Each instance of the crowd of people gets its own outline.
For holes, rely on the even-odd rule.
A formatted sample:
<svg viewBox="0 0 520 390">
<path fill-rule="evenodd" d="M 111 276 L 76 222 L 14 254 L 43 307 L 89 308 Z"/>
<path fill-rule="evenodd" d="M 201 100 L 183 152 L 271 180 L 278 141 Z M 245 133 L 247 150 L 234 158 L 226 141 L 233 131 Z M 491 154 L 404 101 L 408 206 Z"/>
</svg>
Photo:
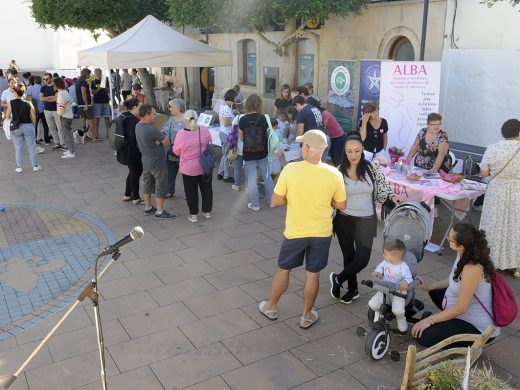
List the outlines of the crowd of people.
<svg viewBox="0 0 520 390">
<path fill-rule="evenodd" d="M 243 112 L 236 112 L 235 105 L 242 98 L 239 87 L 224 90 L 217 109 L 222 155 L 216 165 L 216 178 L 230 184 L 233 191 L 240 191 L 244 165 L 249 200 L 247 207 L 256 212 L 261 210 L 259 186 L 264 186 L 266 207 L 287 206 L 285 229 L 269 299 L 258 304 L 260 312 L 272 321 L 278 318 L 278 302 L 287 289 L 291 270 L 305 264 L 304 306 L 299 326 L 305 330 L 318 322 L 318 311 L 313 307 L 318 291 L 320 271 L 326 267 L 334 231 L 343 255 L 343 269 L 329 275 L 331 297 L 349 305 L 360 296 L 357 277 L 368 265 L 377 231 L 376 203 L 397 204 L 405 200 L 393 193 L 380 167 L 387 152 L 389 127 L 375 103 L 365 104 L 357 130 L 346 135 L 335 117 L 322 105 L 311 84 L 298 87 L 293 98 L 290 85 L 283 85 L 275 102 L 273 116 L 265 114 L 262 97 L 252 93 L 243 100 Z M 520 239 L 517 226 L 520 219 L 517 208 L 520 177 L 520 120 L 509 120 L 501 127 L 504 140 L 489 147 L 481 163 L 482 176 L 492 175 L 485 201 L 480 230 L 467 223 L 457 223 L 449 233 L 450 246 L 457 254 L 450 277 L 429 285 L 422 278 L 420 288 L 429 292 L 432 300 L 442 310 L 413 325 L 412 334 L 421 345 L 429 346 L 456 333 L 480 333 L 494 321 L 485 314 L 492 306 L 491 283 L 497 269 L 513 269 L 515 277 L 520 278 Z M 169 101 L 170 117 L 162 129 L 155 127 L 156 110 L 142 95 L 137 71 L 125 69 L 120 77 L 112 72 L 113 83 L 120 86 L 125 110 L 115 122 L 124 137 L 124 145 L 117 150 L 117 160 L 128 167 L 123 201 L 144 206 L 144 215 L 154 215 L 156 219 L 173 219 L 177 214 L 164 208 L 164 199 L 175 196 L 177 175 L 181 174 L 190 222 L 197 223 L 201 209 L 203 219 L 212 218 L 213 196 L 213 172 L 207 173 L 202 160 L 212 156 L 211 134 L 208 128 L 197 124 L 198 113 L 187 109 L 182 98 Z M 16 70 L 12 70 L 1 101 L 7 115 L 20 124 L 12 133 L 18 172 L 23 169 L 23 146 L 27 147 L 34 171 L 40 169 L 35 143 L 41 140 L 34 130 L 38 122 L 44 123 L 42 135 L 44 143 L 52 139 L 55 150 L 64 149 L 63 158 L 74 158 L 75 154 L 71 126 L 75 105 L 81 118 L 88 121 L 93 140 L 99 140 L 100 118 L 109 118 L 111 91 L 97 68 L 92 79 L 89 69 L 83 69 L 75 82 L 45 73 L 42 87 L 38 79 L 29 75 L 28 85 L 16 79 Z M 448 135 L 442 128 L 442 116 L 432 112 L 427 119 L 427 127 L 420 130 L 408 155 L 416 166 L 433 172 L 450 171 L 452 163 L 449 152 Z M 383 258 L 372 275 L 396 283 L 403 292 L 413 280 L 403 258 L 406 248 L 400 240 L 393 240 L 383 245 Z M 280 147 L 295 143 L 301 144 L 301 159 L 285 162 Z M 401 333 L 408 330 L 403 303 L 396 298 L 393 307 Z M 376 294 L 368 304 L 376 313 L 382 297 Z M 139 186 L 141 175 L 143 180 L 142 197 Z"/>
</svg>

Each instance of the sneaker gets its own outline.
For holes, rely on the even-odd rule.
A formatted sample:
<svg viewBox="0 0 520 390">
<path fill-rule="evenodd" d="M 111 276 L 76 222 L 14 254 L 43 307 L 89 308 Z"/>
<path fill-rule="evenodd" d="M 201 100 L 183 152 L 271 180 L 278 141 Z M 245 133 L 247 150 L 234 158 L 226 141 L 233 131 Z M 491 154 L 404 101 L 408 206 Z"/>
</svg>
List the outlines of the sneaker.
<svg viewBox="0 0 520 390">
<path fill-rule="evenodd" d="M 97 138 L 93 138 L 92 141 L 96 142 L 97 141 L 103 141 L 103 138 L 99 137 L 95 137 Z"/>
<path fill-rule="evenodd" d="M 223 175 L 219 174 L 217 176 L 218 181 L 219 180 L 223 180 Z"/>
<path fill-rule="evenodd" d="M 75 157 L 75 153 L 66 152 L 68 153 L 64 153 L 61 157 L 61 158 L 66 159 L 74 159 Z"/>
<path fill-rule="evenodd" d="M 212 217 L 211 213 L 209 212 L 204 212 L 202 213 L 204 217 L 204 218 L 208 219 Z"/>
<path fill-rule="evenodd" d="M 155 219 L 172 219 L 176 218 L 176 214 L 172 212 L 166 211 L 168 210 L 164 210 L 160 213 L 156 213 L 155 215 Z"/>
<path fill-rule="evenodd" d="M 133 205 L 141 205 L 145 203 L 143 199 L 140 198 L 132 201 Z"/>
<path fill-rule="evenodd" d="M 353 300 L 359 298 L 359 293 L 357 289 L 353 290 L 351 290 L 349 289 L 343 296 L 340 300 L 341 303 L 348 304 L 352 303 Z"/>
<path fill-rule="evenodd" d="M 38 146 L 36 148 L 37 154 L 41 154 L 45 152 L 45 148 Z"/>
<path fill-rule="evenodd" d="M 50 140 L 49 141 L 45 141 L 45 145 L 48 146 L 50 146 L 52 144 Z"/>
<path fill-rule="evenodd" d="M 337 280 L 337 274 L 332 272 L 329 276 L 329 280 L 331 284 L 330 295 L 335 299 L 339 299 L 340 297 L 340 289 L 342 286 Z"/>
<path fill-rule="evenodd" d="M 234 184 L 231 186 L 232 190 L 236 191 L 240 191 L 240 187 L 237 185 Z"/>
<path fill-rule="evenodd" d="M 15 170 L 15 172 L 19 173 L 23 172 L 23 168 L 19 167 L 18 166 Z"/>
<path fill-rule="evenodd" d="M 197 223 L 198 221 L 197 215 L 189 215 L 188 218 L 189 221 L 193 223 Z"/>
<path fill-rule="evenodd" d="M 408 324 L 405 316 L 397 319 L 398 330 L 403 334 L 406 334 L 408 329 Z"/>
<path fill-rule="evenodd" d="M 255 211 L 260 211 L 260 207 L 255 207 L 251 204 L 253 203 L 248 203 L 247 207 L 252 210 Z"/>
<path fill-rule="evenodd" d="M 90 136 L 86 135 L 84 135 L 83 139 L 87 141 L 91 141 L 92 139 Z"/>
<path fill-rule="evenodd" d="M 148 209 L 145 209 L 144 211 L 144 215 L 147 216 L 152 215 L 152 214 L 156 213 L 157 210 L 156 207 L 152 206 Z"/>
<path fill-rule="evenodd" d="M 62 148 L 60 144 L 57 144 L 52 147 L 52 151 L 61 150 Z"/>
<path fill-rule="evenodd" d="M 125 202 L 131 201 L 132 199 L 132 197 L 130 196 L 123 196 L 122 200 Z"/>
<path fill-rule="evenodd" d="M 60 145 L 61 150 L 66 151 L 68 151 L 68 147 L 67 147 L 64 145 Z"/>
<path fill-rule="evenodd" d="M 231 177 L 227 177 L 229 178 L 225 178 L 224 177 L 223 182 L 228 183 L 234 183 L 234 179 Z"/>
<path fill-rule="evenodd" d="M 33 171 L 41 171 L 43 168 L 40 166 L 38 165 L 33 167 Z"/>
</svg>

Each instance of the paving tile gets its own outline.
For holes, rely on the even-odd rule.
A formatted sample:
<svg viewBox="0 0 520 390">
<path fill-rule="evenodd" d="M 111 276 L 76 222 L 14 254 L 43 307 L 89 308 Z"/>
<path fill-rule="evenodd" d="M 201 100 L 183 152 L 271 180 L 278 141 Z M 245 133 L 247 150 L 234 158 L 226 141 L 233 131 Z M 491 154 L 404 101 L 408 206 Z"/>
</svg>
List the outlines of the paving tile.
<svg viewBox="0 0 520 390">
<path fill-rule="evenodd" d="M 221 377 L 216 377 L 206 381 L 184 388 L 184 390 L 231 390 L 231 388 L 223 381 Z"/>
<path fill-rule="evenodd" d="M 520 334 L 517 332 L 510 336 L 498 341 L 494 342 L 490 345 L 485 347 L 483 354 L 483 357 L 489 359 L 497 365 L 512 374 L 517 376 L 518 370 L 518 362 L 520 359 L 520 351 L 518 348 L 520 341 Z M 501 330 L 503 333 L 507 328 Z"/>
<path fill-rule="evenodd" d="M 200 243 L 224 243 L 232 237 L 224 232 L 224 231 L 217 230 L 213 231 L 203 232 L 196 234 L 179 237 L 178 239 L 188 247 L 192 247 L 200 245 Z"/>
<path fill-rule="evenodd" d="M 147 273 L 145 274 L 136 275 L 125 278 L 122 278 L 106 282 L 100 282 L 99 287 L 99 291 L 103 297 L 107 300 L 114 298 L 160 286 L 164 284 L 152 273 Z"/>
<path fill-rule="evenodd" d="M 237 267 L 227 270 L 207 275 L 203 277 L 219 290 L 221 290 L 233 287 L 263 279 L 270 277 L 258 268 L 250 264 Z"/>
<path fill-rule="evenodd" d="M 258 246 L 251 248 L 254 251 L 265 258 L 266 259 L 270 259 L 277 258 L 279 254 L 280 248 L 280 243 L 278 242 L 274 242 L 269 244 Z"/>
<path fill-rule="evenodd" d="M 183 389 L 191 385 L 199 383 L 237 368 L 241 366 L 240 362 L 220 343 L 216 343 L 203 347 L 191 352 L 180 355 L 155 363 L 151 364 L 151 368 L 165 389 Z"/>
<path fill-rule="evenodd" d="M 205 261 L 201 260 L 202 261 L 195 261 L 188 264 L 180 264 L 154 271 L 155 275 L 166 285 L 169 285 L 173 283 L 187 280 L 196 278 L 200 276 L 210 274 L 217 271 Z"/>
<path fill-rule="evenodd" d="M 227 253 L 223 255 L 213 257 L 206 259 L 207 262 L 219 271 L 221 271 L 232 268 L 237 266 L 249 264 L 264 260 L 264 258 L 251 250 L 247 249 L 246 250 L 231 252 L 233 253 Z"/>
<path fill-rule="evenodd" d="M 44 390 L 55 389 L 66 390 L 71 389 L 94 382 L 100 378 L 100 372 L 99 353 L 97 350 L 92 352 L 68 359 L 49 365 L 27 371 L 26 374 L 30 390 Z M 107 373 L 107 379 L 119 373 L 109 353 L 105 353 L 105 357 Z"/>
<path fill-rule="evenodd" d="M 271 230 L 272 228 L 262 223 L 258 222 L 255 222 L 247 224 L 237 224 L 233 226 L 222 229 L 226 233 L 231 237 L 235 238 L 245 236 L 261 233 Z"/>
<path fill-rule="evenodd" d="M 185 300 L 184 303 L 198 318 L 202 318 L 225 312 L 233 309 L 242 307 L 252 303 L 255 300 L 249 296 L 237 287 L 190 299 Z"/>
<path fill-rule="evenodd" d="M 38 345 L 40 342 L 32 342 L 13 348 L 0 351 L 0 377 L 9 376 L 15 372 L 19 367 L 30 355 Z M 53 363 L 52 358 L 46 345 L 44 346 L 34 358 L 31 362 L 28 367 L 30 369 L 46 366 Z"/>
<path fill-rule="evenodd" d="M 314 372 L 320 376 L 336 370 L 366 357 L 364 350 L 364 339 L 360 337 L 355 337 L 355 330 L 346 330 L 306 344 L 300 347 L 291 349 L 291 352 Z"/>
<path fill-rule="evenodd" d="M 241 311 L 238 308 L 227 312 L 206 318 L 180 326 L 178 327 L 184 334 L 197 348 L 247 332 L 258 328 L 257 324 Z"/>
<path fill-rule="evenodd" d="M 366 358 L 350 365 L 342 369 L 341 371 L 349 375 L 369 389 L 373 389 L 377 388 L 383 390 L 388 390 L 400 388 L 404 371 L 405 362 L 405 358 L 404 358 L 397 362 L 384 358 L 377 362 L 375 362 L 367 357 Z M 389 375 L 392 371 L 395 375 Z"/>
<path fill-rule="evenodd" d="M 148 366 L 144 366 L 131 371 L 125 372 L 121 374 L 110 377 L 107 383 L 108 388 L 113 389 L 136 390 L 165 390 L 154 374 Z M 98 390 L 102 388 L 101 380 L 78 388 L 75 390 Z"/>
<path fill-rule="evenodd" d="M 174 327 L 172 328 L 111 346 L 107 348 L 118 367 L 121 372 L 128 371 L 155 362 L 175 356 L 194 349 L 194 347 L 178 329 Z"/>
<path fill-rule="evenodd" d="M 251 283 L 243 284 L 239 287 L 245 292 L 252 297 L 259 301 L 268 299 L 270 294 L 272 283 L 273 277 L 268 277 Z M 290 277 L 288 292 L 298 291 L 303 289 L 303 283 L 300 281 L 292 277 Z"/>
<path fill-rule="evenodd" d="M 139 313 L 124 317 L 119 318 L 119 320 L 126 331 L 132 339 L 164 330 L 197 320 L 197 317 L 181 303 L 178 303 L 170 305 L 152 309 Z"/>
<path fill-rule="evenodd" d="M 121 317 L 146 311 L 159 306 L 157 304 L 146 292 L 138 292 L 104 301 L 100 303 L 100 310 L 103 322 L 112 320 Z M 88 315 L 93 319 L 93 314 L 88 311 Z"/>
<path fill-rule="evenodd" d="M 199 243 L 199 245 L 193 246 L 189 248 L 175 251 L 177 255 L 187 262 L 192 262 L 198 260 L 206 259 L 215 256 L 225 254 L 232 252 L 232 250 L 226 246 L 222 244 L 218 243 Z"/>
<path fill-rule="evenodd" d="M 187 299 L 209 294 L 218 290 L 201 276 L 196 278 L 190 279 L 151 289 L 147 291 L 161 307 L 173 303 Z"/>
<path fill-rule="evenodd" d="M 283 353 L 262 360 L 222 375 L 223 379 L 234 389 L 269 390 L 290 389 L 300 384 L 315 378 L 315 374 L 293 356 L 289 353 Z"/>
<path fill-rule="evenodd" d="M 234 251 L 242 250 L 271 244 L 278 245 L 279 248 L 279 243 L 263 234 L 264 233 L 257 233 L 252 235 L 237 237 L 239 238 L 233 238 L 224 243 Z"/>
<path fill-rule="evenodd" d="M 283 323 L 276 323 L 273 325 L 264 327 L 244 334 L 233 337 L 222 342 L 233 354 L 238 359 L 244 364 L 248 364 L 279 353 L 303 344 L 307 341 Z"/>
<path fill-rule="evenodd" d="M 97 350 L 98 345 L 95 325 L 89 327 L 69 332 L 52 337 L 48 342 L 48 347 L 55 363 L 56 362 Z M 108 346 L 129 340 L 130 338 L 118 321 L 104 322 L 102 327 L 105 346 Z"/>
<path fill-rule="evenodd" d="M 364 390 L 369 389 L 359 382 L 343 370 L 338 370 L 308 382 L 299 386 L 293 388 L 293 390 L 328 390 L 332 389 L 357 390 Z M 375 386 L 377 387 L 371 387 L 370 389 L 383 389 L 383 387 Z"/>
<path fill-rule="evenodd" d="M 9 388 L 11 390 L 29 390 L 29 387 L 24 373 L 22 373 Z M 4 386 L 6 382 L 10 379 L 10 376 L 0 377 L 0 386 Z"/>
<path fill-rule="evenodd" d="M 175 265 L 183 264 L 184 263 L 177 255 L 171 252 L 164 253 L 152 256 L 148 256 L 141 258 L 129 261 L 125 261 L 124 266 L 128 269 L 130 273 L 135 275 L 157 270 Z"/>
</svg>

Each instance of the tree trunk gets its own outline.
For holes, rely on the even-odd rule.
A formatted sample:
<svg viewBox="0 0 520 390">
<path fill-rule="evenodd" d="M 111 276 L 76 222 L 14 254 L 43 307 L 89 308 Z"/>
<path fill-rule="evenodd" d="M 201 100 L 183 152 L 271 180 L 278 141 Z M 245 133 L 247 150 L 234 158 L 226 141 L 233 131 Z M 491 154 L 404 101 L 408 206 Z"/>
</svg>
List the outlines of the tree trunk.
<svg viewBox="0 0 520 390">
<path fill-rule="evenodd" d="M 147 103 L 152 105 L 157 108 L 157 104 L 155 94 L 153 89 L 152 80 L 150 74 L 146 68 L 138 68 L 138 70 L 140 78 L 146 99 Z"/>
<path fill-rule="evenodd" d="M 290 85 L 292 89 L 295 89 L 297 80 L 296 77 L 296 64 L 297 42 L 293 42 L 285 47 L 285 52 L 282 58 L 282 65 L 280 79 L 280 85 L 286 84 Z M 292 34 L 296 31 L 296 20 L 292 17 L 288 22 L 285 29 L 285 36 L 281 43 L 283 43 L 286 37 Z"/>
</svg>

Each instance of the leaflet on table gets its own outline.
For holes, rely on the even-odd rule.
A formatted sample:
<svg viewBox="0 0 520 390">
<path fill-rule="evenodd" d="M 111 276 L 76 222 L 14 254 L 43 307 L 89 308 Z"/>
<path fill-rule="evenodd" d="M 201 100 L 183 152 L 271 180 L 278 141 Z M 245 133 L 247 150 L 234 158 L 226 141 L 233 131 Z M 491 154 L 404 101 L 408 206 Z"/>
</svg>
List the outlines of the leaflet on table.
<svg viewBox="0 0 520 390">
<path fill-rule="evenodd" d="M 302 145 L 298 143 L 294 143 L 292 144 L 286 145 L 284 149 L 284 157 L 287 162 L 297 160 L 302 158 L 301 146 Z"/>
</svg>

